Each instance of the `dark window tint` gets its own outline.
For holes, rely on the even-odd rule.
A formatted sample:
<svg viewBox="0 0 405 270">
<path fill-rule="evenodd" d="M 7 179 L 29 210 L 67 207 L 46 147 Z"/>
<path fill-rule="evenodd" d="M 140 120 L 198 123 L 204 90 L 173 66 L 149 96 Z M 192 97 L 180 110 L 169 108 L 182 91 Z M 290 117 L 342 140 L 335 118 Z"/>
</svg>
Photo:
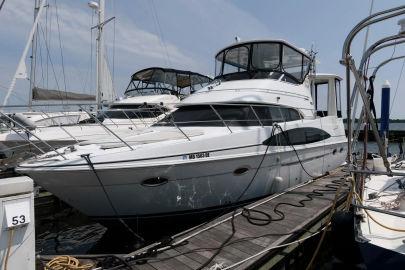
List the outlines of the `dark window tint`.
<svg viewBox="0 0 405 270">
<path fill-rule="evenodd" d="M 155 125 L 172 125 L 172 122 L 174 122 L 179 126 L 219 126 L 223 125 L 218 116 L 210 106 L 204 105 L 199 105 L 195 106 L 185 106 L 181 107 L 163 119 Z"/>
<path fill-rule="evenodd" d="M 178 126 L 224 126 L 224 123 L 229 126 L 260 126 L 261 123 L 266 126 L 271 126 L 275 122 L 291 121 L 300 119 L 299 113 L 295 110 L 291 108 L 282 108 L 277 106 L 243 105 L 230 105 L 212 105 L 212 107 L 208 105 L 183 106 L 157 123 L 156 125 L 172 125 L 173 120 Z"/>
<path fill-rule="evenodd" d="M 321 141 L 326 139 L 330 137 L 330 134 L 320 129 L 307 127 L 309 128 L 297 128 L 284 131 L 284 134 L 281 132 L 271 137 L 263 142 L 264 145 L 278 146 L 299 145 L 313 143 Z"/>
<path fill-rule="evenodd" d="M 301 119 L 299 114 L 296 110 L 289 108 L 280 108 L 280 109 L 283 119 L 285 119 L 285 121 L 292 121 L 299 120 Z"/>
<path fill-rule="evenodd" d="M 157 117 L 163 113 L 168 111 L 168 109 L 164 107 L 158 107 L 151 105 L 146 105 L 142 104 L 138 105 L 132 104 L 119 104 L 115 105 L 112 105 L 109 110 L 105 111 L 99 113 L 99 118 L 102 119 L 110 118 L 117 119 L 125 119 L 152 118 Z"/>
<path fill-rule="evenodd" d="M 227 125 L 232 126 L 256 126 L 260 125 L 251 107 L 249 106 L 243 106 L 237 105 L 239 106 L 219 105 L 215 105 L 213 106 L 218 113 L 221 117 L 226 123 Z"/>
<path fill-rule="evenodd" d="M 144 110 L 132 110 L 134 111 L 128 110 L 112 110 L 104 112 L 99 115 L 103 118 L 106 119 L 110 118 L 117 119 L 126 119 L 151 118 L 157 117 L 163 113 L 157 109 L 146 109 Z"/>
</svg>

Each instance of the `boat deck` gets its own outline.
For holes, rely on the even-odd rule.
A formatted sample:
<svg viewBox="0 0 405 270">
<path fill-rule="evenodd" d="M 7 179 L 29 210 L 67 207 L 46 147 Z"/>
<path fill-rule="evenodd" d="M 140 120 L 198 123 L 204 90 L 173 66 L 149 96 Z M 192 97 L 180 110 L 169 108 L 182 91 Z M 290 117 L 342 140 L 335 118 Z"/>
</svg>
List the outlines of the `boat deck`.
<svg viewBox="0 0 405 270">
<path fill-rule="evenodd" d="M 232 236 L 232 213 L 229 213 L 206 224 L 175 236 L 169 247 L 158 243 L 151 245 L 125 256 L 136 259 L 130 262 L 132 269 L 147 270 L 162 269 L 175 270 L 186 269 L 247 269 L 252 268 L 256 269 L 262 267 L 268 269 L 275 265 L 282 260 L 283 254 L 306 239 L 319 234 L 324 227 L 325 223 L 328 219 L 335 196 L 340 185 L 340 191 L 336 199 L 336 207 L 343 207 L 348 193 L 349 184 L 345 179 L 346 173 L 340 168 L 326 176 L 290 189 L 284 193 L 268 197 L 245 207 L 259 212 L 251 212 L 251 216 L 267 220 L 267 222 L 255 220 L 251 222 L 267 223 L 259 226 L 250 223 L 246 216 L 241 214 L 241 210 L 237 211 L 233 220 L 235 232 Z M 272 221 L 268 220 L 266 214 L 271 216 Z"/>
</svg>

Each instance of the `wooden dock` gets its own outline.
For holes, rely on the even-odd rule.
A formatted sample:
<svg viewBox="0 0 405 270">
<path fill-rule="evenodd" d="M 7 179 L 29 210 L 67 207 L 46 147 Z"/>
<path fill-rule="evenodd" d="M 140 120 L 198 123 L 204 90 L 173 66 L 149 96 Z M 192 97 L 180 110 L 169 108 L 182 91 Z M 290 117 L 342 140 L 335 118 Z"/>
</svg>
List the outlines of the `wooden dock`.
<svg viewBox="0 0 405 270">
<path fill-rule="evenodd" d="M 232 235 L 232 213 L 227 214 L 204 225 L 174 236 L 170 243 L 163 244 L 155 243 L 123 257 L 132 259 L 129 263 L 133 269 L 144 270 L 165 269 L 169 270 L 192 269 L 269 269 L 280 262 L 284 256 L 301 243 L 310 238 L 321 233 L 325 227 L 325 223 L 328 219 L 334 201 L 336 196 L 336 208 L 343 207 L 349 190 L 349 183 L 345 179 L 346 174 L 341 167 L 328 175 L 311 182 L 290 189 L 284 193 L 268 197 L 245 207 L 260 212 L 250 212 L 251 216 L 265 219 L 259 223 L 265 223 L 266 217 L 263 212 L 271 216 L 273 220 L 266 225 L 255 225 L 249 222 L 246 217 L 247 213 L 242 215 L 240 210 L 236 211 L 233 221 L 235 230 Z M 338 196 L 336 191 L 341 187 Z"/>
</svg>

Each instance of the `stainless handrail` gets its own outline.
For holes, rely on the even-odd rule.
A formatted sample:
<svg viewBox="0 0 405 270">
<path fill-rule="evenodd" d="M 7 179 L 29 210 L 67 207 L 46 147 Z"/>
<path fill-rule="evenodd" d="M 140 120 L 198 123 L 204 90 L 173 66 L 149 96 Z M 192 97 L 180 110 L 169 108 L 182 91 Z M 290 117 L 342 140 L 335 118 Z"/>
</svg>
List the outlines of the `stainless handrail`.
<svg viewBox="0 0 405 270">
<path fill-rule="evenodd" d="M 171 123 L 186 137 L 188 141 L 192 141 L 191 140 L 187 134 L 179 127 L 177 125 L 172 118 L 173 117 L 169 114 L 170 115 L 165 114 L 167 113 L 163 111 L 165 110 L 161 110 L 161 108 L 157 108 L 162 111 L 162 112 L 165 116 L 166 119 L 166 117 L 170 118 Z"/>
<path fill-rule="evenodd" d="M 57 123 L 52 117 L 51 120 L 52 121 L 57 124 L 58 124 L 59 128 L 60 128 L 73 139 L 78 143 L 80 142 L 64 128 L 62 126 L 59 121 L 59 123 Z M 46 112 L 42 111 L 42 113 L 49 117 L 49 116 Z"/>
<path fill-rule="evenodd" d="M 209 104 L 211 105 L 209 105 L 210 107 L 214 112 L 220 119 L 224 125 L 225 126 L 226 126 L 231 133 L 233 133 L 231 129 L 229 127 L 225 122 L 223 118 L 221 116 L 213 106 L 214 105 Z"/>
<path fill-rule="evenodd" d="M 20 134 L 20 132 L 14 128 L 11 124 L 9 126 L 8 123 L 6 121 L 2 121 L 7 127 L 13 131 L 20 137 L 30 145 L 32 144 L 33 146 L 43 154 L 45 154 L 45 151 L 44 151 L 40 148 L 33 142 L 28 139 L 30 138 L 26 138 Z M 12 151 L 12 148 L 8 148 L 6 149 L 11 149 Z M 35 156 L 38 156 L 35 154 L 34 152 Z"/>
<path fill-rule="evenodd" d="M 2 112 L 0 110 L 0 114 L 8 119 L 16 125 L 20 126 L 23 130 L 27 132 L 37 139 L 42 143 L 48 146 L 49 148 L 60 156 L 64 159 L 66 160 L 67 158 L 56 150 L 55 148 L 46 142 L 41 139 L 28 129 L 26 128 L 22 125 L 8 116 Z"/>
<path fill-rule="evenodd" d="M 134 123 L 133 120 L 129 117 L 125 111 L 122 111 L 130 122 L 133 124 L 136 129 L 138 129 L 136 123 L 135 125 L 135 121 Z"/>
<path fill-rule="evenodd" d="M 264 127 L 264 126 L 259 117 L 255 111 L 252 105 L 250 105 L 250 107 L 254 114 L 257 119 L 262 127 Z"/>
<path fill-rule="evenodd" d="M 97 117 L 96 117 L 80 106 L 79 107 L 84 111 L 91 117 L 99 124 L 109 131 L 109 132 L 117 138 L 129 148 L 131 149 L 129 150 L 133 150 L 135 149 L 131 146 L 125 141 L 110 129 L 97 119 Z"/>
</svg>

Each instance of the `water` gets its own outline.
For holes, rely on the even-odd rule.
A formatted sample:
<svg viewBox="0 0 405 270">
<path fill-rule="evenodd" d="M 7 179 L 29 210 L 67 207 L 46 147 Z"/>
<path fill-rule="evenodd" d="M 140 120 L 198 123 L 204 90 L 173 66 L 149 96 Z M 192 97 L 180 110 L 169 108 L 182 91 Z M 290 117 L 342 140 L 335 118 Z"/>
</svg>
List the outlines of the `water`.
<svg viewBox="0 0 405 270">
<path fill-rule="evenodd" d="M 36 253 L 43 255 L 70 254 L 104 254 L 108 253 L 119 254 L 128 253 L 148 243 L 146 242 L 141 242 L 124 231 L 115 232 L 108 229 L 100 224 L 91 220 L 76 210 L 59 201 L 53 197 L 48 197 L 49 202 L 44 203 L 36 201 L 35 209 L 36 235 Z"/>
<path fill-rule="evenodd" d="M 367 143 L 367 152 L 370 153 L 379 153 L 378 147 L 376 142 L 372 141 Z M 388 152 L 392 154 L 399 154 L 400 152 L 399 144 L 397 143 L 390 143 L 388 148 Z M 363 141 L 359 141 L 356 146 L 356 150 L 354 152 L 362 154 L 364 146 Z"/>
</svg>

